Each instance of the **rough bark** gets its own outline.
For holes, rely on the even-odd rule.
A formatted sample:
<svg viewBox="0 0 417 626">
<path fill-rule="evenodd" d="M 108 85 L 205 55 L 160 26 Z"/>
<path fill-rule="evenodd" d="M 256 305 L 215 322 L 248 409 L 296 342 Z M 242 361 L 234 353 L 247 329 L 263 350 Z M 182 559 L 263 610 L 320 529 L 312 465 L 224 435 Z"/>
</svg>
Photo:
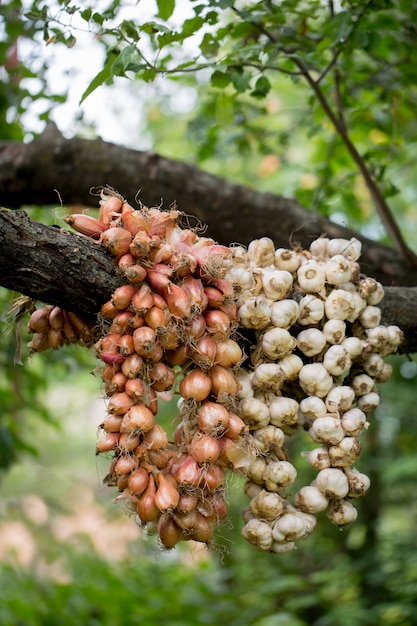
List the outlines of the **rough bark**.
<svg viewBox="0 0 417 626">
<path fill-rule="evenodd" d="M 0 261 L 2 269 L 0 276 L 1 285 L 47 303 L 57 305 L 80 314 L 87 319 L 94 320 L 103 303 L 108 300 L 115 288 L 123 283 L 111 257 L 102 246 L 83 236 L 54 226 L 46 226 L 32 221 L 23 210 L 14 211 L 0 210 Z M 383 324 L 398 324 L 407 336 L 400 352 L 410 353 L 417 350 L 417 320 L 414 312 L 417 310 L 417 288 L 387 287 L 385 298 L 381 304 Z"/>
<path fill-rule="evenodd" d="M 244 187 L 207 173 L 191 165 L 163 157 L 154 152 L 140 152 L 102 141 L 77 138 L 65 139 L 54 125 L 50 125 L 44 134 L 29 144 L 9 143 L 0 144 L 0 195 L 2 205 L 17 209 L 26 205 L 58 205 L 58 191 L 64 204 L 79 204 L 98 206 L 88 191 L 94 186 L 109 185 L 115 188 L 132 203 L 139 191 L 141 201 L 149 206 L 176 202 L 179 208 L 209 226 L 208 233 L 221 243 L 239 242 L 246 245 L 251 239 L 267 235 L 274 239 L 276 246 L 288 247 L 290 240 L 300 241 L 305 248 L 316 237 L 323 233 L 333 237 L 358 237 L 363 243 L 362 265 L 366 273 L 375 277 L 385 285 L 416 285 L 415 271 L 393 249 L 362 237 L 352 230 L 335 224 L 316 213 L 306 210 L 294 200 Z"/>
</svg>

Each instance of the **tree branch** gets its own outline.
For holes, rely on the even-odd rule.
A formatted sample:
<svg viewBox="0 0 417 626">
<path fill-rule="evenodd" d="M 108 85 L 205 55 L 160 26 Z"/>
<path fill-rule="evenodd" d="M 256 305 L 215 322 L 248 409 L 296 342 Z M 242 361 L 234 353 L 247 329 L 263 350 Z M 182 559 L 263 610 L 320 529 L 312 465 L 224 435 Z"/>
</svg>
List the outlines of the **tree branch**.
<svg viewBox="0 0 417 626">
<path fill-rule="evenodd" d="M 65 139 L 53 124 L 44 133 L 30 144 L 5 142 L 0 144 L 0 192 L 1 204 L 13 208 L 41 205 L 58 206 L 57 190 L 65 204 L 80 204 L 97 207 L 96 199 L 89 193 L 90 187 L 108 184 L 115 188 L 134 204 L 138 190 L 145 205 L 159 205 L 163 199 L 165 207 L 176 201 L 179 209 L 209 225 L 208 234 L 223 244 L 237 242 L 247 245 L 252 239 L 267 235 L 273 238 L 276 246 L 288 247 L 290 240 L 298 241 L 307 248 L 313 239 L 324 233 L 331 237 L 356 237 L 363 242 L 362 265 L 365 273 L 373 276 L 386 285 L 416 285 L 415 273 L 395 250 L 366 238 L 352 230 L 333 223 L 317 213 L 305 209 L 294 200 L 244 187 L 207 173 L 191 165 L 163 157 L 155 152 L 140 152 L 102 141 L 77 138 Z"/>
<path fill-rule="evenodd" d="M 85 237 L 67 230 L 31 221 L 24 211 L 9 211 L 0 209 L 0 262 L 3 269 L 0 275 L 0 285 L 46 303 L 57 305 L 74 312 L 95 323 L 102 304 L 108 300 L 115 288 L 124 282 L 118 274 L 111 255 L 100 245 Z M 383 323 L 400 325 L 406 336 L 405 342 L 401 347 L 401 352 L 408 353 L 417 351 L 417 320 L 414 313 L 417 307 L 417 288 L 388 288 L 382 306 Z"/>
</svg>

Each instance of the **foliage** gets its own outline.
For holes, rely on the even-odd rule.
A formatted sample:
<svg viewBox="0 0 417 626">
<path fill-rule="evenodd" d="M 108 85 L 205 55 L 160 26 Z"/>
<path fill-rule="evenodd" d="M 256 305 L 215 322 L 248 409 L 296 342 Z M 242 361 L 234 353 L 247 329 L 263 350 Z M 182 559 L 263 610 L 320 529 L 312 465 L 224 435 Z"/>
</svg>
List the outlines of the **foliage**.
<svg viewBox="0 0 417 626">
<path fill-rule="evenodd" d="M 70 48 L 76 45 L 78 34 L 87 29 L 99 39 L 106 52 L 102 68 L 85 89 L 80 102 L 103 84 L 109 85 L 123 77 L 149 84 L 174 81 L 177 89 L 187 85 L 199 93 L 199 104 L 188 127 L 189 141 L 188 157 L 221 173 L 231 158 L 248 161 L 246 169 L 254 170 L 260 159 L 267 157 L 258 185 L 270 174 L 270 185 L 274 191 L 282 191 L 282 182 L 292 177 L 293 182 L 288 191 L 309 207 L 348 221 L 356 229 L 372 218 L 368 234 L 381 237 L 384 233 L 372 211 L 371 195 L 357 171 L 366 171 L 385 198 L 390 198 L 391 208 L 403 225 L 410 217 L 409 205 L 416 202 L 412 188 L 417 131 L 414 117 L 416 58 L 414 17 L 417 11 L 417 2 L 400 0 L 344 1 L 291 0 L 253 2 L 221 0 L 157 2 L 154 16 L 139 9 L 128 12 L 129 4 L 120 0 L 107 2 L 103 10 L 97 11 L 94 3 L 80 8 L 64 0 L 55 3 L 36 0 L 21 19 L 23 25 L 44 38 L 47 45 L 63 44 Z M 243 165 L 231 169 L 231 174 L 248 181 Z M 293 157 L 301 144 L 304 155 Z M 153 107 L 155 92 L 149 91 Z M 413 232 L 404 235 L 412 242 Z"/>
</svg>

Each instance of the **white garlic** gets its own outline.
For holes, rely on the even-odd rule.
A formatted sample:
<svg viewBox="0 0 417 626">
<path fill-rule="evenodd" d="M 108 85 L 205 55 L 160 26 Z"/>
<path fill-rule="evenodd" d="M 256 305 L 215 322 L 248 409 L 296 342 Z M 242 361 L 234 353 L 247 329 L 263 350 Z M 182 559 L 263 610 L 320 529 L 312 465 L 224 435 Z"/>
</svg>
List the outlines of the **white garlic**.
<svg viewBox="0 0 417 626">
<path fill-rule="evenodd" d="M 323 333 L 323 332 L 316 328 L 309 328 L 300 332 L 297 336 L 297 345 L 298 349 L 302 351 L 306 356 L 314 356 L 318 354 L 322 351 L 326 344 L 326 338 Z"/>
<path fill-rule="evenodd" d="M 269 492 L 265 490 L 261 490 L 251 501 L 249 505 L 252 512 L 256 518 L 264 520 L 274 520 L 284 511 L 284 499 L 276 493 Z"/>
<path fill-rule="evenodd" d="M 381 372 L 376 376 L 375 377 L 376 382 L 381 383 L 388 382 L 390 379 L 392 375 L 393 369 L 392 365 L 388 363 L 384 363 L 384 365 Z"/>
<path fill-rule="evenodd" d="M 345 472 L 348 479 L 349 489 L 348 498 L 355 498 L 360 497 L 366 494 L 370 487 L 371 482 L 368 476 L 360 472 L 354 468 L 345 468 Z"/>
<path fill-rule="evenodd" d="M 299 406 L 299 410 L 303 417 L 307 420 L 312 422 L 319 417 L 323 417 L 327 414 L 327 410 L 325 402 L 320 398 L 316 396 L 308 396 L 301 401 Z"/>
<path fill-rule="evenodd" d="M 284 374 L 284 380 L 289 381 L 295 380 L 298 376 L 299 372 L 304 364 L 302 360 L 298 355 L 293 354 L 289 354 L 277 361 L 277 366 L 278 364 Z"/>
<path fill-rule="evenodd" d="M 354 391 L 356 396 L 361 396 L 367 394 L 371 392 L 375 389 L 375 384 L 374 379 L 370 376 L 366 374 L 359 374 L 352 378 L 351 386 Z"/>
<path fill-rule="evenodd" d="M 361 444 L 357 438 L 348 436 L 343 438 L 337 445 L 331 446 L 329 448 L 329 456 L 332 467 L 348 467 L 355 463 L 361 457 Z"/>
<path fill-rule="evenodd" d="M 278 427 L 270 424 L 253 432 L 253 442 L 259 452 L 263 454 L 281 449 L 284 444 L 285 438 L 285 433 Z M 266 466 L 262 469 L 264 470 Z"/>
<path fill-rule="evenodd" d="M 274 327 L 265 332 L 262 338 L 262 349 L 267 358 L 274 360 L 281 358 L 292 351 L 296 344 L 295 338 L 286 330 L 282 328 Z"/>
<path fill-rule="evenodd" d="M 252 290 L 255 284 L 255 281 L 252 273 L 247 269 L 238 265 L 234 265 L 226 271 L 225 279 L 232 283 L 235 290 L 235 293 L 239 294 L 242 292 L 247 292 Z"/>
<path fill-rule="evenodd" d="M 371 345 L 374 351 L 381 351 L 388 343 L 388 332 L 386 327 L 382 325 L 379 325 L 372 328 L 366 330 L 366 339 L 370 346 Z"/>
<path fill-rule="evenodd" d="M 270 415 L 268 406 L 258 399 L 253 397 L 254 398 L 245 398 L 240 401 L 239 405 L 241 417 L 249 427 L 250 430 L 255 430 L 267 426 L 270 419 Z"/>
<path fill-rule="evenodd" d="M 261 491 L 262 491 L 262 486 L 250 480 L 247 480 L 245 484 L 243 489 L 246 496 L 250 498 L 250 499 L 255 498 L 257 494 Z"/>
<path fill-rule="evenodd" d="M 359 282 L 358 289 L 359 294 L 366 300 L 368 304 L 372 305 L 376 305 L 383 299 L 384 295 L 384 290 L 381 284 L 372 277 L 366 277 Z"/>
<path fill-rule="evenodd" d="M 297 507 L 302 511 L 314 514 L 318 513 L 326 509 L 328 505 L 328 500 L 316 486 L 310 485 L 301 488 L 296 494 L 294 498 L 294 501 Z"/>
<path fill-rule="evenodd" d="M 352 295 L 352 310 L 345 319 L 351 323 L 358 319 L 367 306 L 366 300 L 365 300 L 355 291 Z"/>
<path fill-rule="evenodd" d="M 349 240 L 341 238 L 330 239 L 327 249 L 327 252 L 330 257 L 336 255 L 340 254 L 355 261 L 360 257 L 362 245 L 360 241 L 356 238 L 352 238 Z"/>
<path fill-rule="evenodd" d="M 301 299 L 299 303 L 300 312 L 298 320 L 298 323 L 302 325 L 314 325 L 318 323 L 324 316 L 325 308 L 323 300 L 312 295 L 313 294 L 308 294 Z"/>
<path fill-rule="evenodd" d="M 301 455 L 306 459 L 313 469 L 318 470 L 322 470 L 330 467 L 330 460 L 327 447 L 322 446 L 309 451 L 302 452 Z"/>
<path fill-rule="evenodd" d="M 328 319 L 333 319 L 346 320 L 355 310 L 354 294 L 342 289 L 334 289 L 327 297 L 324 304 L 325 313 Z"/>
<path fill-rule="evenodd" d="M 376 392 L 372 392 L 361 396 L 358 400 L 358 407 L 367 414 L 375 410 L 379 406 L 380 400 L 380 395 Z"/>
<path fill-rule="evenodd" d="M 311 514 L 307 512 L 301 511 L 295 509 L 295 514 L 303 521 L 305 529 L 304 533 L 302 538 L 306 538 L 310 534 L 312 533 L 317 524 L 317 520 L 314 514 Z"/>
<path fill-rule="evenodd" d="M 291 273 L 296 272 L 300 264 L 300 259 L 298 254 L 294 250 L 290 250 L 283 248 L 278 248 L 275 252 L 275 258 L 274 263 L 277 269 L 285 270 Z"/>
<path fill-rule="evenodd" d="M 287 552 L 292 551 L 296 546 L 295 542 L 279 543 L 275 541 L 274 541 L 271 546 L 270 551 L 279 554 Z"/>
<path fill-rule="evenodd" d="M 345 385 L 340 385 L 342 386 L 337 386 L 330 390 L 326 398 L 325 402 L 327 409 L 329 413 L 337 413 L 347 411 L 351 406 L 355 398 L 355 393 L 353 389 L 349 386 Z"/>
<path fill-rule="evenodd" d="M 361 340 L 357 337 L 346 337 L 341 344 L 349 354 L 353 360 L 360 356 L 362 352 L 363 346 Z"/>
<path fill-rule="evenodd" d="M 299 314 L 299 305 L 293 300 L 286 299 L 274 302 L 271 306 L 271 322 L 274 326 L 287 329 L 294 325 L 298 318 Z"/>
<path fill-rule="evenodd" d="M 306 529 L 303 519 L 294 513 L 289 513 L 281 516 L 274 524 L 272 528 L 272 539 L 278 543 L 283 543 L 296 541 L 304 537 Z"/>
<path fill-rule="evenodd" d="M 313 256 L 323 259 L 328 256 L 328 245 L 330 240 L 324 237 L 320 237 L 313 241 L 310 245 L 310 251 Z"/>
<path fill-rule="evenodd" d="M 275 363 L 261 363 L 256 366 L 253 374 L 252 383 L 253 389 L 274 393 L 280 389 L 285 377 L 283 372 L 279 365 Z"/>
<path fill-rule="evenodd" d="M 270 421 L 274 426 L 281 427 L 285 425 L 292 425 L 297 423 L 299 405 L 297 401 L 291 398 L 280 396 L 274 399 L 269 405 L 270 415 Z"/>
<path fill-rule="evenodd" d="M 331 285 L 340 285 L 350 280 L 352 275 L 352 269 L 350 263 L 345 256 L 339 254 L 331 257 L 327 262 L 325 266 L 325 274 L 327 282 Z"/>
<path fill-rule="evenodd" d="M 271 547 L 273 542 L 272 531 L 269 525 L 265 522 L 263 522 L 255 518 L 248 521 L 242 529 L 241 533 L 244 539 L 253 545 L 264 551 L 268 551 Z"/>
<path fill-rule="evenodd" d="M 267 464 L 264 471 L 263 478 L 267 488 L 271 491 L 277 490 L 293 484 L 297 476 L 297 471 L 291 463 L 287 461 L 274 461 L 274 462 Z"/>
<path fill-rule="evenodd" d="M 245 523 L 249 522 L 250 520 L 255 519 L 255 516 L 252 512 L 249 506 L 242 510 L 242 518 Z"/>
<path fill-rule="evenodd" d="M 247 477 L 253 482 L 257 484 L 262 485 L 264 481 L 263 480 L 263 475 L 266 468 L 266 461 L 262 458 L 259 457 L 254 460 L 245 470 Z"/>
<path fill-rule="evenodd" d="M 334 376 L 339 376 L 346 372 L 350 369 L 352 363 L 350 355 L 348 353 L 342 345 L 336 345 L 331 345 L 325 353 L 323 359 L 323 364 L 327 371 Z"/>
<path fill-rule="evenodd" d="M 333 444 L 333 445 L 339 443 L 343 438 L 345 433 L 341 425 L 340 419 L 327 414 L 326 416 L 318 418 L 313 422 L 308 432 L 313 441 L 320 443 Z"/>
<path fill-rule="evenodd" d="M 363 363 L 363 368 L 366 373 L 370 376 L 374 377 L 379 375 L 383 372 L 384 363 L 383 359 L 377 354 L 371 354 Z"/>
<path fill-rule="evenodd" d="M 234 263 L 234 264 L 243 266 L 244 267 L 249 267 L 249 259 L 247 250 L 244 246 L 240 245 L 232 244 L 230 247 L 231 253 Z"/>
<path fill-rule="evenodd" d="M 308 395 L 312 396 L 325 397 L 333 386 L 333 379 L 330 375 L 325 367 L 320 363 L 311 363 L 303 366 L 299 373 L 299 383 L 304 392 Z"/>
<path fill-rule="evenodd" d="M 357 510 L 348 500 L 338 499 L 330 503 L 327 513 L 327 516 L 332 523 L 339 526 L 343 526 L 351 523 L 356 520 L 358 514 Z"/>
<path fill-rule="evenodd" d="M 262 237 L 262 238 L 251 241 L 248 247 L 248 256 L 250 260 L 251 260 L 255 267 L 266 267 L 274 264 L 275 253 L 275 249 L 274 242 L 270 238 L 266 237 Z"/>
<path fill-rule="evenodd" d="M 328 343 L 333 344 L 339 344 L 345 339 L 346 327 L 346 323 L 342 320 L 331 319 L 326 322 L 323 326 L 322 331 L 325 338 Z"/>
<path fill-rule="evenodd" d="M 322 470 L 318 473 L 314 483 L 326 497 L 330 499 L 339 498 L 343 498 L 348 494 L 349 486 L 347 477 L 343 471 L 339 469 L 330 467 Z"/>
<path fill-rule="evenodd" d="M 363 430 L 363 429 L 368 427 L 368 422 L 367 422 L 365 413 L 361 409 L 357 408 L 354 408 L 347 411 L 342 415 L 340 419 L 341 423 L 343 429 L 346 434 L 354 437 L 358 436 Z"/>
<path fill-rule="evenodd" d="M 300 266 L 297 271 L 297 280 L 301 290 L 307 293 L 317 293 L 322 295 L 326 294 L 324 290 L 326 278 L 325 269 L 323 265 L 315 259 L 311 259 Z"/>
<path fill-rule="evenodd" d="M 293 276 L 288 272 L 284 270 L 265 268 L 262 271 L 262 285 L 265 296 L 275 301 L 284 299 L 292 288 L 293 282 Z"/>
<path fill-rule="evenodd" d="M 380 324 L 381 316 L 381 310 L 377 307 L 369 305 L 368 304 L 362 312 L 359 317 L 360 322 L 364 328 L 372 328 Z"/>
<path fill-rule="evenodd" d="M 250 373 L 240 368 L 236 376 L 239 386 L 236 396 L 240 400 L 244 398 L 249 398 L 254 396 L 254 390 L 252 382 L 253 378 L 253 372 Z"/>
<path fill-rule="evenodd" d="M 404 339 L 404 333 L 398 326 L 392 325 L 387 326 L 388 340 L 391 346 L 396 347 L 397 347 L 403 343 Z"/>
<path fill-rule="evenodd" d="M 269 301 L 262 295 L 259 296 L 247 298 L 244 303 L 239 308 L 239 323 L 246 328 L 252 328 L 258 330 L 263 329 L 270 324 L 271 314 L 271 307 Z"/>
</svg>

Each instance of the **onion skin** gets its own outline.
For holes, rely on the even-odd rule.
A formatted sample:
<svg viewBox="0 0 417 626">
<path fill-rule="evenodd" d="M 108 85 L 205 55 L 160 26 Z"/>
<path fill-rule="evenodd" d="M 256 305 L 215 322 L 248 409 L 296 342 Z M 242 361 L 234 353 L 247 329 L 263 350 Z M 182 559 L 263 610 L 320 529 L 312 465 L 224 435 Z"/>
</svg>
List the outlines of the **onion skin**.
<svg viewBox="0 0 417 626">
<path fill-rule="evenodd" d="M 203 401 L 209 396 L 212 386 L 211 378 L 199 368 L 196 368 L 188 373 L 183 379 L 180 384 L 180 394 L 186 399 L 193 399 L 197 401 Z"/>
</svg>

